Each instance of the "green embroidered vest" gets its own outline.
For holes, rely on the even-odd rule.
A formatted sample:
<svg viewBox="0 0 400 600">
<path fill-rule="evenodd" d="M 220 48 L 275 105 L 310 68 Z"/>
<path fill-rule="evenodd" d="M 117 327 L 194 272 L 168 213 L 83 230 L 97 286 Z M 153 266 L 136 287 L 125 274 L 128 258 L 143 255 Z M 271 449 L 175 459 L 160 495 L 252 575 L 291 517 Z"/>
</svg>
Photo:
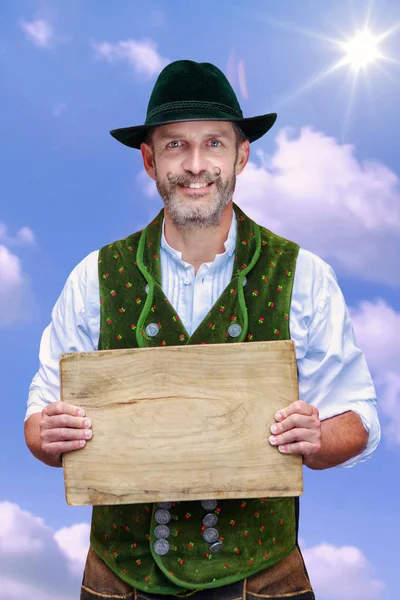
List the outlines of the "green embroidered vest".
<svg viewBox="0 0 400 600">
<path fill-rule="evenodd" d="M 100 331 L 98 350 L 188 344 L 223 343 L 290 339 L 289 316 L 294 274 L 299 246 L 256 224 L 234 204 L 238 227 L 234 266 L 231 281 L 195 332 L 190 336 L 161 288 L 160 247 L 163 211 L 143 230 L 102 248 L 99 254 L 100 309 Z M 161 508 L 156 504 L 93 506 L 90 545 L 116 575 L 138 589 L 149 593 L 176 594 L 190 590 L 212 588 L 233 583 L 276 563 L 292 551 L 297 543 L 298 519 L 298 498 L 219 500 L 217 506 L 205 509 L 200 501 L 173 502 L 169 509 L 169 550 L 164 556 L 154 551 L 158 536 L 155 514 Z M 206 542 L 203 537 L 206 526 L 202 522 L 206 514 L 212 514 L 211 522 L 217 521 L 212 529 L 217 530 L 218 539 Z"/>
</svg>

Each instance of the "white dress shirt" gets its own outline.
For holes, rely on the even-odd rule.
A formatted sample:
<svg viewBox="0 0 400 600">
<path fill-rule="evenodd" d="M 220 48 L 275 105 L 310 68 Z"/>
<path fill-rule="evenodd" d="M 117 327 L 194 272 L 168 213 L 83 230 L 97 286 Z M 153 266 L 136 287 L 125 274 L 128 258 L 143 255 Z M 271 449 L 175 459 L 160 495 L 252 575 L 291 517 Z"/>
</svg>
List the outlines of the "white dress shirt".
<svg viewBox="0 0 400 600">
<path fill-rule="evenodd" d="M 370 436 L 364 452 L 339 466 L 351 466 L 370 457 L 378 444 L 380 437 L 380 428 L 377 412 L 375 390 L 363 352 L 357 347 L 354 332 L 343 296 L 332 268 L 321 258 L 301 247 L 298 256 L 293 285 L 289 324 L 291 337 L 295 345 L 298 373 L 299 398 L 318 408 L 321 420 L 352 410 L 358 414 Z M 84 258 L 71 272 L 51 314 L 51 321 L 42 334 L 39 356 L 40 366 L 31 383 L 25 418 L 42 410 L 48 403 L 60 400 L 59 355 L 63 352 L 85 352 L 98 350 L 100 314 L 98 270 L 98 251 L 94 251 Z M 182 260 L 182 253 L 170 247 L 165 238 L 163 225 L 160 253 L 163 291 L 180 317 L 188 333 L 193 333 L 231 280 L 237 231 L 236 217 L 233 212 L 232 224 L 225 245 L 225 252 L 217 255 L 213 261 L 201 265 L 196 275 L 193 266 Z"/>
</svg>

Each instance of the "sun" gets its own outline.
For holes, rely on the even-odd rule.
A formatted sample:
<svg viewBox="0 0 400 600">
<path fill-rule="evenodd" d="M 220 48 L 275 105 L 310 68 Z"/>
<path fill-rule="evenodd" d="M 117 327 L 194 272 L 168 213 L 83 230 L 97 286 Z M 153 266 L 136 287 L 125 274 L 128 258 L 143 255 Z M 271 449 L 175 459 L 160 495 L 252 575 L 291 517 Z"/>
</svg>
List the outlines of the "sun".
<svg viewBox="0 0 400 600">
<path fill-rule="evenodd" d="M 339 44 L 341 48 L 344 52 L 345 56 L 341 62 L 341 65 L 348 64 L 353 70 L 358 71 L 362 68 L 366 68 L 367 65 L 374 63 L 380 58 L 384 58 L 379 49 L 380 36 L 376 36 L 367 30 L 365 30 L 357 33 L 354 37 L 347 41 Z"/>
</svg>

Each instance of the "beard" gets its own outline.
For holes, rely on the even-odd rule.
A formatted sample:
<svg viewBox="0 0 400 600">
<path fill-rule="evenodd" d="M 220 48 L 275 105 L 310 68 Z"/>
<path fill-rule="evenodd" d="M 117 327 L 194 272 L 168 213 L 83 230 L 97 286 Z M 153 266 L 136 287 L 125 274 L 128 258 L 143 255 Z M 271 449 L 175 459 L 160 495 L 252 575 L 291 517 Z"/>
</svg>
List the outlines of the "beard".
<svg viewBox="0 0 400 600">
<path fill-rule="evenodd" d="M 235 168 L 233 168 L 233 174 L 224 181 L 220 176 L 215 177 L 206 172 L 201 176 L 189 178 L 186 176 L 178 176 L 174 177 L 168 174 L 168 182 L 161 181 L 157 175 L 157 169 L 155 169 L 156 181 L 156 187 L 172 220 L 177 227 L 188 230 L 204 229 L 218 226 L 220 224 L 222 215 L 224 210 L 232 200 L 236 184 L 236 179 Z M 180 195 L 177 189 L 181 185 L 189 186 L 190 183 L 208 183 L 213 182 L 214 189 L 203 194 L 200 188 L 194 200 L 188 195 L 185 199 Z M 205 196 L 207 193 L 210 197 L 209 201 L 204 205 L 197 205 L 197 199 Z"/>
</svg>

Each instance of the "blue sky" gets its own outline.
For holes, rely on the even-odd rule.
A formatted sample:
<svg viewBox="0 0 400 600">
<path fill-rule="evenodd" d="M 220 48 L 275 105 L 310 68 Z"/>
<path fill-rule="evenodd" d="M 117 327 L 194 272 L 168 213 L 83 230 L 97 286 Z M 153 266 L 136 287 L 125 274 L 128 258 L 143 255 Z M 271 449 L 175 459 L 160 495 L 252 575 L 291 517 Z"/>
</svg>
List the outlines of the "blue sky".
<svg viewBox="0 0 400 600">
<path fill-rule="evenodd" d="M 400 419 L 400 294 L 399 89 L 400 5 L 394 0 L 377 2 L 334 0 L 248 2 L 230 1 L 98 2 L 17 1 L 2 5 L 0 17 L 0 165 L 0 325 L 3 414 L 0 509 L 3 540 L 0 600 L 20 600 L 31 592 L 36 600 L 48 600 L 61 581 L 65 600 L 75 598 L 80 584 L 90 510 L 65 505 L 62 471 L 46 467 L 30 455 L 24 443 L 23 426 L 29 384 L 38 367 L 39 340 L 70 271 L 87 253 L 143 227 L 163 206 L 143 173 L 141 154 L 119 144 L 108 134 L 109 129 L 143 123 L 151 90 L 161 68 L 170 61 L 184 59 L 215 63 L 230 79 L 246 117 L 276 111 L 279 117 L 272 131 L 251 146 L 250 164 L 239 178 L 235 199 L 245 212 L 325 259 L 334 268 L 351 312 L 358 343 L 365 352 L 377 388 L 383 440 L 372 459 L 353 468 L 304 473 L 305 492 L 301 502 L 303 548 L 321 600 L 337 600 L 332 591 L 332 576 L 348 600 L 394 600 L 397 596 L 398 535 L 400 524 L 396 499 L 399 495 Z M 364 25 L 367 14 L 372 34 L 388 33 L 379 46 L 385 57 L 360 72 L 352 95 L 354 72 L 346 65 L 308 85 L 345 56 L 336 41 L 352 37 Z M 49 577 L 49 563 L 60 576 Z"/>
</svg>

